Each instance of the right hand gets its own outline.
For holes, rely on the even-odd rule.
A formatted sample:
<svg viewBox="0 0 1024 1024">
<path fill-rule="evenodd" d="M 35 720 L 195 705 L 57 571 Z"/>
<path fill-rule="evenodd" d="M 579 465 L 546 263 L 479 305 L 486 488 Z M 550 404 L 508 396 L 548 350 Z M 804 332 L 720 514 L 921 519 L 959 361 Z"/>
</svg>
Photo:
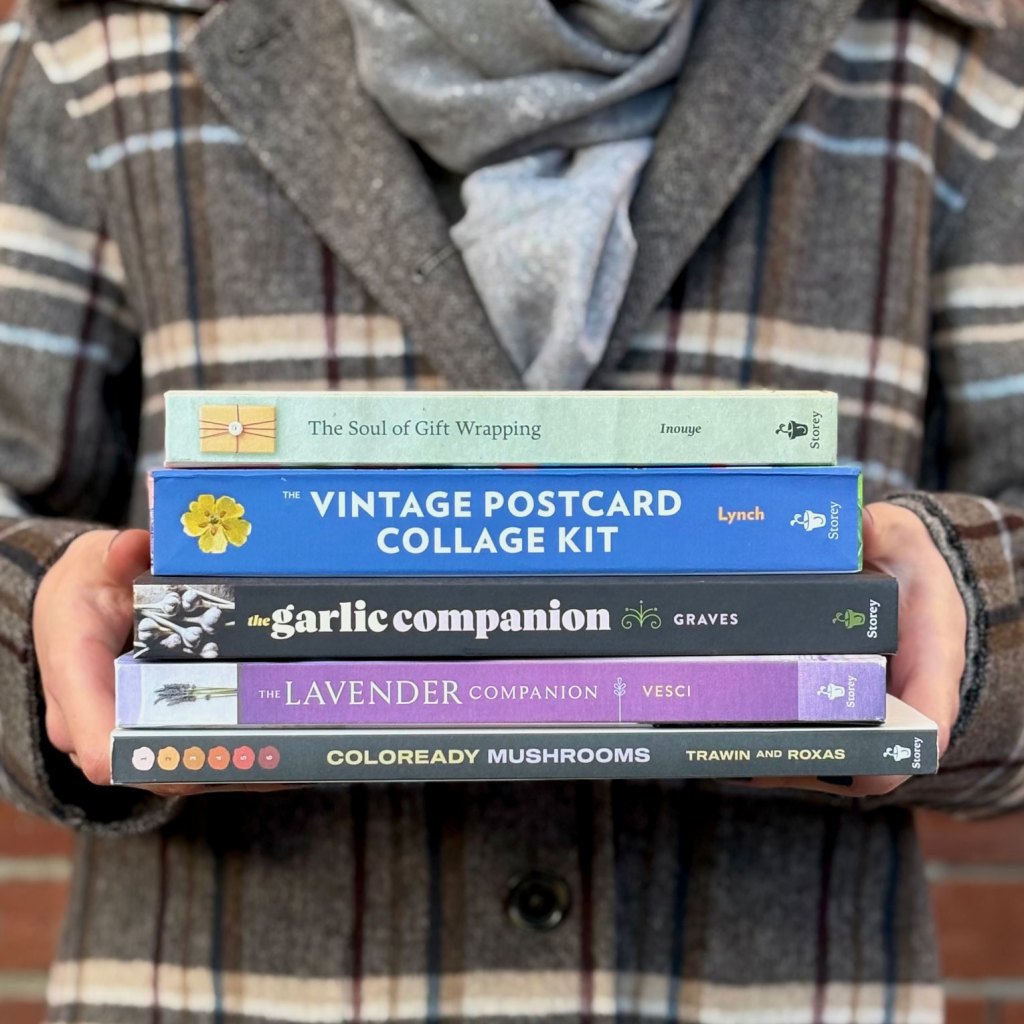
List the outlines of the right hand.
<svg viewBox="0 0 1024 1024">
<path fill-rule="evenodd" d="M 45 574 L 38 588 L 33 609 L 33 636 L 46 707 L 45 726 L 52 745 L 69 756 L 92 783 L 106 786 L 110 783 L 110 735 L 114 725 L 114 659 L 121 654 L 133 629 L 132 580 L 149 568 L 149 534 L 143 529 L 119 530 L 96 530 L 78 536 Z"/>
<path fill-rule="evenodd" d="M 150 567 L 149 534 L 143 529 L 89 531 L 75 539 L 40 581 L 33 608 L 33 636 L 46 708 L 45 721 L 47 734 L 54 747 L 67 754 L 93 784 L 110 785 L 110 736 L 115 723 L 114 661 L 125 649 L 134 629 L 132 581 Z M 137 787 L 168 797 L 210 792 L 251 791 L 271 792 L 290 787 L 274 784 L 216 786 L 163 784 Z"/>
</svg>

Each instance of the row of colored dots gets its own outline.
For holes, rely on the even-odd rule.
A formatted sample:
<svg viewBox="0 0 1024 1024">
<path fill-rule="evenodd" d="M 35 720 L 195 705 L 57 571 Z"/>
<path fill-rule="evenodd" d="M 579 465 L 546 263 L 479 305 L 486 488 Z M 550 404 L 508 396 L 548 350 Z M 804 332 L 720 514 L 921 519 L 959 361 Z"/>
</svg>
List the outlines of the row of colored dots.
<svg viewBox="0 0 1024 1024">
<path fill-rule="evenodd" d="M 197 746 L 190 746 L 181 751 L 171 746 L 165 746 L 155 752 L 151 747 L 141 746 L 134 749 L 132 755 L 132 767 L 139 771 L 149 771 L 155 766 L 164 771 L 174 771 L 180 766 L 188 770 L 197 771 L 205 767 L 218 771 L 233 767 L 240 770 L 248 770 L 256 766 L 268 770 L 276 769 L 280 761 L 280 754 L 277 748 L 270 745 L 261 747 L 257 753 L 249 745 L 242 745 L 230 750 L 224 746 L 214 746 L 208 752 Z"/>
</svg>

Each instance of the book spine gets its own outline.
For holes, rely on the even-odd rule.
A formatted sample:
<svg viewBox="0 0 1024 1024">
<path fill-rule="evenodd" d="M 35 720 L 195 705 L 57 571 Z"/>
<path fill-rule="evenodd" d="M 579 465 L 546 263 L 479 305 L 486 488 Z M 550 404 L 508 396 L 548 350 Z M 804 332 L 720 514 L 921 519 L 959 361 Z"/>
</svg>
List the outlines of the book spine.
<svg viewBox="0 0 1024 1024">
<path fill-rule="evenodd" d="M 836 461 L 837 397 L 829 392 L 636 393 L 595 391 L 551 394 L 511 393 L 357 393 L 169 392 L 166 397 L 166 457 L 168 465 L 480 465 L 551 464 L 572 465 L 631 464 L 830 465 Z"/>
<path fill-rule="evenodd" d="M 116 723 L 122 727 L 232 726 L 282 727 L 441 726 L 538 724 L 806 722 L 879 722 L 885 716 L 885 659 L 879 655 L 860 658 L 618 659 L 338 662 L 254 662 L 146 663 L 127 657 L 116 664 Z"/>
<path fill-rule="evenodd" d="M 702 576 L 374 578 L 146 578 L 135 582 L 135 653 L 147 660 L 218 658 L 222 660 L 332 660 L 336 659 L 621 656 L 699 656 L 777 654 L 885 654 L 897 650 L 897 582 L 893 577 L 868 572 L 851 574 Z M 205 623 L 205 629 L 185 644 L 172 627 L 196 626 L 196 619 Z"/>
<path fill-rule="evenodd" d="M 934 728 L 824 727 L 770 728 L 706 728 L 465 730 L 339 731 L 115 731 L 112 738 L 112 781 L 117 784 L 320 783 L 607 779 L 663 779 L 777 776 L 931 774 L 937 770 L 937 742 Z"/>
<path fill-rule="evenodd" d="M 860 476 L 854 467 L 782 469 L 294 470 L 160 470 L 153 472 L 153 571 L 158 575 L 207 574 L 231 576 L 288 575 L 341 576 L 409 575 L 646 574 L 741 572 L 856 571 L 860 566 Z"/>
</svg>

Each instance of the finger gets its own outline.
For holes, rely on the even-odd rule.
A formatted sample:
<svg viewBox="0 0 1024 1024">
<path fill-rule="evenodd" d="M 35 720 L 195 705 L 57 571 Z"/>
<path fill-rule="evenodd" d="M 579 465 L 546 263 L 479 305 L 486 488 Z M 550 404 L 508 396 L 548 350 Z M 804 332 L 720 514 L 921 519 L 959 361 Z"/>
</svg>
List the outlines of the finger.
<svg viewBox="0 0 1024 1024">
<path fill-rule="evenodd" d="M 898 651 L 890 660 L 890 688 L 894 694 L 912 705 L 941 726 L 944 751 L 948 730 L 958 715 L 960 685 L 966 662 L 965 644 L 967 631 L 966 616 L 958 592 L 946 589 L 938 579 L 934 582 L 912 577 L 903 590 L 900 613 L 903 626 Z"/>
<path fill-rule="evenodd" d="M 147 570 L 150 565 L 150 539 L 148 531 L 140 529 L 127 529 L 118 532 L 111 540 L 104 557 L 103 564 L 111 583 L 119 587 L 125 587 L 131 584 L 135 578 Z"/>
<path fill-rule="evenodd" d="M 917 515 L 908 509 L 885 502 L 864 505 L 862 516 L 862 539 L 865 559 L 874 566 L 893 573 L 914 568 L 914 560 L 921 552 L 931 552 L 944 568 L 946 564 L 936 549 L 927 528 Z"/>
<path fill-rule="evenodd" d="M 887 560 L 893 552 L 895 546 L 892 541 L 892 518 L 888 515 L 876 517 L 872 505 L 868 504 L 862 508 L 862 542 L 865 567 L 883 569 L 882 562 Z"/>
<path fill-rule="evenodd" d="M 768 789 L 793 789 L 853 797 L 883 796 L 890 793 L 905 782 L 910 776 L 893 776 L 773 777 L 754 778 L 745 783 L 753 788 Z"/>
<path fill-rule="evenodd" d="M 946 751 L 950 730 L 959 712 L 959 693 L 966 657 L 967 617 L 963 602 L 949 568 L 923 523 L 911 511 L 887 504 L 865 507 L 864 528 L 865 559 L 900 579 L 899 611 L 900 631 L 898 652 L 889 660 L 890 691 L 936 722 L 939 728 L 940 752 Z"/>
<path fill-rule="evenodd" d="M 227 785 L 216 785 L 165 783 L 167 784 L 134 784 L 128 787 L 143 790 L 162 797 L 249 793 L 275 793 L 280 791 L 301 789 L 306 787 L 298 784 L 258 783 Z"/>
<path fill-rule="evenodd" d="M 46 701 L 45 724 L 46 732 L 50 742 L 56 749 L 64 753 L 69 754 L 73 752 L 74 748 L 69 728 L 57 702 L 51 695 L 47 695 Z"/>
<path fill-rule="evenodd" d="M 890 659 L 890 689 L 897 696 L 936 723 L 939 731 L 939 750 L 941 756 L 948 747 L 952 725 L 958 717 L 960 704 L 959 687 L 965 664 L 965 656 L 962 647 L 952 647 L 937 637 L 933 641 L 913 639 L 902 645 L 900 651 Z"/>
<path fill-rule="evenodd" d="M 199 795 L 203 793 L 206 787 L 199 785 L 171 784 L 158 785 L 131 785 L 125 788 L 141 790 L 163 798 L 185 797 Z"/>
<path fill-rule="evenodd" d="M 114 674 L 113 659 L 108 646 L 86 632 L 72 651 L 64 647 L 50 654 L 49 669 L 50 676 L 59 680 L 61 697 L 57 706 L 62 714 L 68 731 L 71 748 L 78 754 L 84 774 L 95 784 L 108 784 L 110 776 L 109 752 L 111 731 L 114 725 Z"/>
<path fill-rule="evenodd" d="M 70 742 L 85 775 L 95 784 L 108 784 L 110 776 L 109 745 L 115 716 L 113 658 L 131 631 L 131 582 L 149 567 L 149 536 L 146 530 L 125 530 L 114 534 L 103 553 L 102 572 L 93 590 L 90 604 L 75 603 L 74 642 L 51 644 L 46 669 L 50 696 L 58 689 L 61 697 L 55 702 L 64 719 Z"/>
<path fill-rule="evenodd" d="M 74 752 L 86 776 L 95 783 L 109 783 L 109 736 L 114 723 L 114 677 L 113 660 L 130 634 L 132 615 L 131 580 L 148 565 L 145 530 L 116 533 L 96 530 L 76 538 L 40 583 L 33 609 L 34 640 L 44 692 L 55 739 L 60 748 Z"/>
<path fill-rule="evenodd" d="M 131 621 L 133 617 L 133 601 L 131 584 L 140 575 L 148 570 L 150 564 L 149 533 L 144 530 L 133 529 L 120 531 L 113 536 L 103 554 L 101 570 L 101 582 L 93 592 L 93 600 L 109 623 L 123 623 L 123 635 L 118 636 L 118 650 L 123 651 L 126 647 L 131 634 Z"/>
</svg>

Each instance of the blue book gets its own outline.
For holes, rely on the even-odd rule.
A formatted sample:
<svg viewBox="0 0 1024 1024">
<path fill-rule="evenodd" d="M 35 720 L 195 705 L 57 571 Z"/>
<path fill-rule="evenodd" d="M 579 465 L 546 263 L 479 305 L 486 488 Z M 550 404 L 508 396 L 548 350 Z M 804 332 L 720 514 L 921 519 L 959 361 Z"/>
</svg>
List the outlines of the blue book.
<svg viewBox="0 0 1024 1024">
<path fill-rule="evenodd" d="M 158 575 L 274 576 L 279 575 L 341 576 L 801 572 L 852 572 L 861 568 L 861 478 L 856 467 L 812 468 L 578 468 L 494 469 L 156 470 L 152 475 L 153 572 Z"/>
</svg>

